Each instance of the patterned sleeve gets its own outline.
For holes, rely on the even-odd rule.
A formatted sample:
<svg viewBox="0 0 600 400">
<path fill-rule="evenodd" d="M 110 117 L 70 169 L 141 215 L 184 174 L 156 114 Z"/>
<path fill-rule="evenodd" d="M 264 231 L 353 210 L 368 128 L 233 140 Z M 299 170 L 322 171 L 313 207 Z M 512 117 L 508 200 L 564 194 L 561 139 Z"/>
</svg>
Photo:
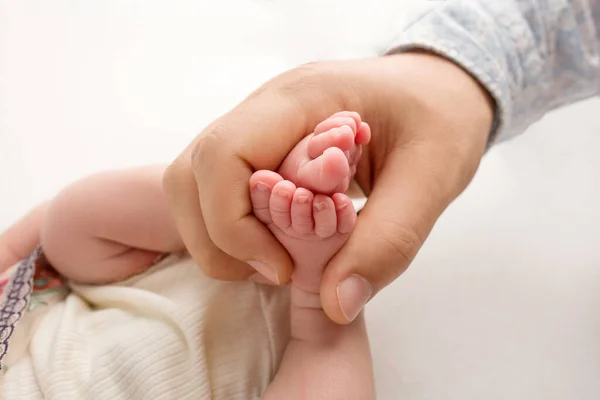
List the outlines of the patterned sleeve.
<svg viewBox="0 0 600 400">
<path fill-rule="evenodd" d="M 415 48 L 427 49 L 442 55 L 462 66 L 484 85 L 495 100 L 497 106 L 496 119 L 490 142 L 507 139 L 520 133 L 550 110 L 600 94 L 600 0 L 448 0 L 439 2 L 402 31 L 392 44 L 388 53 L 395 53 Z"/>
</svg>

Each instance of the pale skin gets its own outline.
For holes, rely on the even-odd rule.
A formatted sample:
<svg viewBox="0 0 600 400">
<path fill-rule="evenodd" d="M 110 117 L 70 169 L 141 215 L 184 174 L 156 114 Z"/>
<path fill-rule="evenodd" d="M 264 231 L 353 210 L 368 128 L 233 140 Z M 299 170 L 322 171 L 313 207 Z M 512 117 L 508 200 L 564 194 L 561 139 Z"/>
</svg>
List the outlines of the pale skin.
<svg viewBox="0 0 600 400">
<path fill-rule="evenodd" d="M 494 115 L 494 102 L 487 92 L 475 79 L 453 62 L 431 53 L 416 50 L 377 58 L 310 63 L 286 72 L 268 81 L 232 110 L 215 121 L 196 137 L 165 172 L 164 187 L 169 205 L 187 250 L 210 277 L 223 280 L 244 280 L 257 271 L 254 261 L 259 261 L 276 276 L 281 284 L 288 284 L 293 272 L 293 262 L 289 253 L 254 214 L 248 196 L 240 189 L 256 170 L 277 170 L 293 147 L 322 120 L 341 110 L 355 110 L 372 128 L 372 137 L 358 164 L 355 179 L 369 199 L 350 237 L 328 263 L 322 278 L 320 293 L 323 310 L 337 324 L 349 324 L 368 301 L 405 271 L 416 255 L 441 213 L 465 188 L 473 176 L 484 152 Z"/>
<path fill-rule="evenodd" d="M 263 399 L 367 399 L 375 397 L 371 358 L 366 330 L 362 313 L 349 325 L 339 325 L 330 320 L 321 308 L 320 285 L 325 266 L 346 241 L 356 222 L 357 216 L 350 199 L 345 195 L 362 153 L 362 146 L 370 141 L 370 128 L 355 112 L 340 112 L 323 121 L 293 149 L 276 172 L 263 170 L 253 173 L 247 185 L 254 214 L 266 226 L 289 253 L 294 262 L 291 293 L 291 337 L 279 370 Z M 118 281 L 145 270 L 162 254 L 183 251 L 185 247 L 167 205 L 162 183 L 165 167 L 159 165 L 102 173 L 88 177 L 66 188 L 52 201 L 37 208 L 0 236 L 0 271 L 5 269 L 22 259 L 40 243 L 49 261 L 63 276 L 79 283 L 100 284 Z M 259 272 L 250 278 L 259 283 L 281 283 L 278 277 L 257 265 Z"/>
</svg>

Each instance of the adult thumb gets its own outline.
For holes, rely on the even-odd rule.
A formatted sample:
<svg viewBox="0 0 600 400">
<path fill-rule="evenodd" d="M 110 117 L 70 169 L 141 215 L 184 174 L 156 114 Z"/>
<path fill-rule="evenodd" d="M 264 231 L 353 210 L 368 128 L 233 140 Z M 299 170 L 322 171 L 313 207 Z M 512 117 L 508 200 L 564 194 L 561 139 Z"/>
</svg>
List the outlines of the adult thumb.
<svg viewBox="0 0 600 400">
<path fill-rule="evenodd" d="M 466 163 L 457 161 L 444 147 L 437 144 L 429 145 L 422 143 L 408 144 L 392 150 L 374 180 L 375 184 L 366 204 L 348 241 L 329 263 L 324 274 L 321 287 L 321 301 L 326 314 L 335 322 L 342 324 L 352 322 L 368 301 L 380 290 L 401 275 L 408 267 L 421 247 L 437 219 L 452 200 L 464 189 L 473 174 L 458 165 Z"/>
</svg>

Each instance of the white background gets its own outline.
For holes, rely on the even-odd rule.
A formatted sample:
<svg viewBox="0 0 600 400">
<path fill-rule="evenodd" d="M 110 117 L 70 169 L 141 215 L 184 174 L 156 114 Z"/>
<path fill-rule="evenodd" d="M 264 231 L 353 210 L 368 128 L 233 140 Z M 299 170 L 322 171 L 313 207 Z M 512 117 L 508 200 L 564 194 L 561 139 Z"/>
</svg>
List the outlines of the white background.
<svg viewBox="0 0 600 400">
<path fill-rule="evenodd" d="M 183 1 L 0 1 L 0 229 L 69 182 L 96 170 L 172 160 L 207 123 L 232 107 L 258 85 L 278 73 L 308 60 L 375 55 L 385 47 L 394 27 L 401 26 L 409 1 L 370 7 L 365 2 Z M 472 185 L 446 212 L 411 269 L 370 303 L 368 317 L 380 399 L 579 399 L 600 399 L 600 253 L 597 241 L 600 236 L 600 157 L 600 103 L 596 100 L 553 113 L 523 136 L 490 151 Z"/>
</svg>

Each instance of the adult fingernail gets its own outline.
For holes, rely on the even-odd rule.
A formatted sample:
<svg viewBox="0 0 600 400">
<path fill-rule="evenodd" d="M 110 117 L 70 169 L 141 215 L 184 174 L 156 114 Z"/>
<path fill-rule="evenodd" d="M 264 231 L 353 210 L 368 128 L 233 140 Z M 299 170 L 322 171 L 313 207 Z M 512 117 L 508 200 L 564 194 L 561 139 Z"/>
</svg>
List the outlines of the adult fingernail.
<svg viewBox="0 0 600 400">
<path fill-rule="evenodd" d="M 249 280 L 256 283 L 264 285 L 271 285 L 271 286 L 275 285 L 275 283 L 265 277 L 265 276 L 258 272 L 257 272 L 253 274 L 247 279 Z"/>
<path fill-rule="evenodd" d="M 344 316 L 349 323 L 354 320 L 372 296 L 373 294 L 373 290 L 370 284 L 363 278 L 357 275 L 352 275 L 340 283 L 337 288 L 338 302 Z"/>
<path fill-rule="evenodd" d="M 279 280 L 278 276 L 277 271 L 273 268 L 264 263 L 257 261 L 248 261 L 247 263 L 252 267 L 258 272 L 268 279 L 274 283 L 278 285 L 279 284 Z"/>
</svg>

